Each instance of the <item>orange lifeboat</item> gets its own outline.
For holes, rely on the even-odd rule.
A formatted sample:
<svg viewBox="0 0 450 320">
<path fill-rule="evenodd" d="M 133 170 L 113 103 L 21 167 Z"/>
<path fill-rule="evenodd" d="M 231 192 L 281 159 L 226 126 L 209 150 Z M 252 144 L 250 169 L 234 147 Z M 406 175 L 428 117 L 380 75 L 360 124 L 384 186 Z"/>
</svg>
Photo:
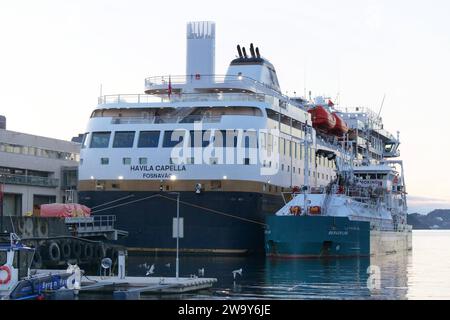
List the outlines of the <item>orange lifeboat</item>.
<svg viewBox="0 0 450 320">
<path fill-rule="evenodd" d="M 334 118 L 336 123 L 334 127 L 331 129 L 331 133 L 336 134 L 334 135 L 342 136 L 348 132 L 349 130 L 349 129 L 345 121 L 336 113 L 332 113 L 332 115 Z"/>
<path fill-rule="evenodd" d="M 314 129 L 315 128 L 322 131 L 328 131 L 332 129 L 336 126 L 336 120 L 332 114 L 325 108 L 322 106 L 318 106 L 309 110 L 308 111 L 311 115 Z"/>
</svg>

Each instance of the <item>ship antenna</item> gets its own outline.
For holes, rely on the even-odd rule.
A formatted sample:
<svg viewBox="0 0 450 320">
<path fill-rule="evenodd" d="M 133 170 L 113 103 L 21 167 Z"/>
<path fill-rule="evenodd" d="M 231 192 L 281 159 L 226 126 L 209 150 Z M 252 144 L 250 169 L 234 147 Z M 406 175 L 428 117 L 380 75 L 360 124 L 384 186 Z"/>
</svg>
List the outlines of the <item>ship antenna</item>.
<svg viewBox="0 0 450 320">
<path fill-rule="evenodd" d="M 242 51 L 240 45 L 237 45 L 237 50 L 240 58 L 244 58 L 243 57 Z"/>
<path fill-rule="evenodd" d="M 381 105 L 379 110 L 378 117 L 379 118 L 383 107 L 384 105 L 385 100 L 386 96 L 386 94 L 384 94 Z"/>
</svg>

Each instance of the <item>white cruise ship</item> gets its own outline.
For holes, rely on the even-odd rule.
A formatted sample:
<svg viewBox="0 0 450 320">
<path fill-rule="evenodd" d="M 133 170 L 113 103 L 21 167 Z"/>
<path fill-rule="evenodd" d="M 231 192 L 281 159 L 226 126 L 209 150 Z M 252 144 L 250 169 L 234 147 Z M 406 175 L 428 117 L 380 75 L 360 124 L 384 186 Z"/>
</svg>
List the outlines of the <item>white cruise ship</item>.
<svg viewBox="0 0 450 320">
<path fill-rule="evenodd" d="M 116 214 L 118 228 L 129 231 L 129 237 L 123 241 L 130 251 L 174 252 L 176 243 L 172 236 L 173 219 L 176 215 L 177 196 L 180 200 L 180 215 L 183 219 L 184 233 L 180 243 L 181 251 L 198 254 L 243 254 L 264 251 L 265 216 L 273 214 L 284 205 L 282 193 L 304 185 L 307 179 L 311 188 L 325 188 L 335 177 L 335 165 L 331 154 L 338 156 L 352 152 L 360 159 L 369 153 L 372 160 L 398 156 L 399 140 L 383 129 L 380 116 L 362 109 L 350 110 L 340 107 L 338 111 L 331 100 L 326 98 L 289 97 L 282 94 L 275 68 L 252 43 L 249 48 L 237 46 L 237 56 L 231 62 L 225 75 L 215 75 L 215 24 L 211 22 L 192 22 L 187 25 L 187 57 L 186 76 L 169 75 L 148 77 L 145 81 L 145 93 L 133 95 L 123 94 L 101 96 L 90 117 L 82 146 L 79 176 L 79 201 L 93 209 L 93 213 Z M 312 139 L 306 145 L 305 134 Z"/>
</svg>

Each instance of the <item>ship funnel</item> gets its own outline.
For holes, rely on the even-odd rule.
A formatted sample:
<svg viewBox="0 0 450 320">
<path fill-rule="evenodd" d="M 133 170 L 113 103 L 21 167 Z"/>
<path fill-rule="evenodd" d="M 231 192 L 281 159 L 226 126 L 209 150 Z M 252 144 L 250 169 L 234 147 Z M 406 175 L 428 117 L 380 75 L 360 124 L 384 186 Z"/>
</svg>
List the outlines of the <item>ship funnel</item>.
<svg viewBox="0 0 450 320">
<path fill-rule="evenodd" d="M 256 54 L 257 58 L 261 58 L 260 52 L 258 47 L 256 47 Z"/>
<path fill-rule="evenodd" d="M 242 48 L 244 57 L 246 60 L 248 58 L 245 47 Z"/>
<path fill-rule="evenodd" d="M 187 25 L 187 51 L 186 70 L 187 80 L 189 80 L 192 75 L 215 75 L 215 23 L 208 21 L 200 21 L 198 22 L 189 22 Z M 206 77 L 201 77 L 201 79 L 209 79 Z"/>
<path fill-rule="evenodd" d="M 243 58 L 242 51 L 240 45 L 237 45 L 238 54 L 240 58 Z"/>
<path fill-rule="evenodd" d="M 256 58 L 254 47 L 252 42 L 250 45 L 250 51 L 252 58 Z"/>
</svg>

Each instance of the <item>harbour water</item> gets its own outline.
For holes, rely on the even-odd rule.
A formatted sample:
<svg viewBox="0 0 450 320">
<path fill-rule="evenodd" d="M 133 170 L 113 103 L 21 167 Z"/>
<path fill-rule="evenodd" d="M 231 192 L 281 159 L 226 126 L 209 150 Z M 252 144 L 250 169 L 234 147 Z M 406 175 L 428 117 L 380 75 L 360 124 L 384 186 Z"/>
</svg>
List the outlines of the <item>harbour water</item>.
<svg viewBox="0 0 450 320">
<path fill-rule="evenodd" d="M 321 260 L 287 260 L 241 257 L 181 257 L 180 262 L 180 275 L 199 275 L 199 269 L 204 269 L 204 277 L 217 277 L 218 283 L 210 290 L 193 294 L 171 295 L 156 295 L 142 296 L 142 299 L 396 299 L 450 299 L 450 231 L 413 231 L 413 251 L 407 254 L 394 254 L 378 258 L 361 258 Z M 152 276 L 175 276 L 175 259 L 171 257 L 145 256 L 130 256 L 128 260 L 128 276 L 145 276 L 149 271 L 150 267 L 154 264 Z M 242 277 L 238 273 L 234 279 L 232 271 L 242 269 Z"/>
</svg>

